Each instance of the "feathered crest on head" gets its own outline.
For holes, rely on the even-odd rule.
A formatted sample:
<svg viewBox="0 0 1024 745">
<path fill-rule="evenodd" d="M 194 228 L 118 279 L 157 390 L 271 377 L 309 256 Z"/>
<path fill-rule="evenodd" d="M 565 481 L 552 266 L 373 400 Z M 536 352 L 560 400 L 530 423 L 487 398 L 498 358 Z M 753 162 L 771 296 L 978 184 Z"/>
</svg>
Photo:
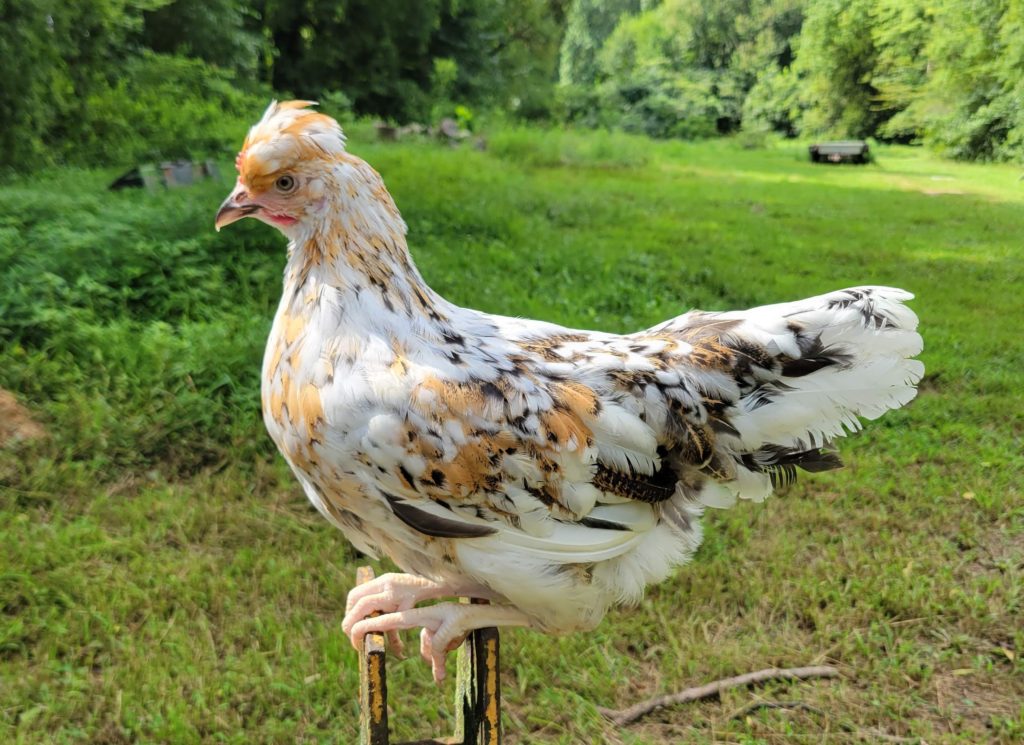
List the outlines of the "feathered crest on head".
<svg viewBox="0 0 1024 745">
<path fill-rule="evenodd" d="M 295 159 L 330 158 L 345 153 L 345 137 L 339 125 L 333 118 L 310 109 L 317 102 L 298 100 L 280 102 L 273 100 L 259 121 L 250 130 L 236 159 L 236 167 L 241 175 L 247 170 L 262 174 L 273 172 Z"/>
</svg>

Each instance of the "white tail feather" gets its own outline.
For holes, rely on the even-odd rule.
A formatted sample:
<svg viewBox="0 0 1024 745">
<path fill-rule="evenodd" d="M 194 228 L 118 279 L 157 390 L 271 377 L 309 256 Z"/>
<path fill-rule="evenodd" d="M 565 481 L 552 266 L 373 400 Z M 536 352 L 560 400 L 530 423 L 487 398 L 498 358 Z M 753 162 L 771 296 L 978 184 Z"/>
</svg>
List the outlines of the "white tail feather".
<svg viewBox="0 0 1024 745">
<path fill-rule="evenodd" d="M 834 439 L 862 428 L 860 419 L 873 419 L 912 400 L 925 369 L 921 362 L 911 358 L 922 350 L 922 339 L 916 331 L 917 316 L 901 302 L 913 297 L 910 293 L 892 288 L 861 287 L 795 302 L 726 315 L 744 323 L 732 332 L 735 337 L 752 339 L 792 361 L 814 341 L 816 351 L 807 354 L 831 358 L 829 363 L 809 372 L 798 370 L 764 383 L 758 391 L 741 399 L 730 421 L 739 436 L 723 438 L 722 447 L 736 454 L 783 449 L 808 450 L 825 446 Z M 736 462 L 736 474 L 721 484 L 725 489 L 705 485 L 699 500 L 707 506 L 729 506 L 737 498 L 760 500 L 772 491 L 771 479 Z"/>
</svg>

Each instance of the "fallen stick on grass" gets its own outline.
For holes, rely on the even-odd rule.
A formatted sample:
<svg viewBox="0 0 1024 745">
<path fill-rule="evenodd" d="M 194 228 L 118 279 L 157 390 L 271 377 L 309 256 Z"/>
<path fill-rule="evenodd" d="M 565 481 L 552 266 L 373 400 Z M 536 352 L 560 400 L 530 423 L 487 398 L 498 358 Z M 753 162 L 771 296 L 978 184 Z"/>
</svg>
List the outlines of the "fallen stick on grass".
<svg viewBox="0 0 1024 745">
<path fill-rule="evenodd" d="M 813 678 L 827 678 L 836 677 L 840 674 L 836 668 L 829 666 L 811 666 L 807 667 L 785 669 L 771 668 L 719 680 L 697 687 L 689 688 L 676 693 L 659 696 L 639 703 L 622 710 L 617 710 L 598 707 L 599 712 L 619 726 L 625 726 L 660 708 L 715 697 L 723 690 L 767 682 L 773 680 L 801 680 Z"/>
</svg>

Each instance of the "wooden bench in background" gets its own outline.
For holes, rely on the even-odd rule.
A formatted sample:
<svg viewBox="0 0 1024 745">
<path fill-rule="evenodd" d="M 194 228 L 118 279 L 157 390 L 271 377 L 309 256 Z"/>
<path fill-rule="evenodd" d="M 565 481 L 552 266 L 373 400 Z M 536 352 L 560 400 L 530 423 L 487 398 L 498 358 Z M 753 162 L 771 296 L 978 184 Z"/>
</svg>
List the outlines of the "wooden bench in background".
<svg viewBox="0 0 1024 745">
<path fill-rule="evenodd" d="M 812 162 L 819 163 L 849 163 L 862 164 L 870 162 L 870 153 L 868 143 L 856 139 L 855 141 L 838 141 L 817 143 L 809 146 L 809 151 Z"/>
</svg>

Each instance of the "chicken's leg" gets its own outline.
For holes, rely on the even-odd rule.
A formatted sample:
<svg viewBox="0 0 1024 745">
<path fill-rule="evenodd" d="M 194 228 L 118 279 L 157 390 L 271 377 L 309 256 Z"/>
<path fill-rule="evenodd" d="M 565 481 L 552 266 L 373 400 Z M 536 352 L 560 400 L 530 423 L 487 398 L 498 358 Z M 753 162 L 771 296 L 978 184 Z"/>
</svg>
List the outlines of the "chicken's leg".
<svg viewBox="0 0 1024 745">
<path fill-rule="evenodd" d="M 471 630 L 493 626 L 529 626 L 533 623 L 527 615 L 511 606 L 504 605 L 442 603 L 431 606 L 402 610 L 371 618 L 364 618 L 353 625 L 347 633 L 354 646 L 359 647 L 365 634 L 391 632 L 406 629 L 421 627 L 421 655 L 431 663 L 433 675 L 436 682 L 440 683 L 445 677 L 445 663 L 448 652 L 457 647 Z"/>
</svg>

